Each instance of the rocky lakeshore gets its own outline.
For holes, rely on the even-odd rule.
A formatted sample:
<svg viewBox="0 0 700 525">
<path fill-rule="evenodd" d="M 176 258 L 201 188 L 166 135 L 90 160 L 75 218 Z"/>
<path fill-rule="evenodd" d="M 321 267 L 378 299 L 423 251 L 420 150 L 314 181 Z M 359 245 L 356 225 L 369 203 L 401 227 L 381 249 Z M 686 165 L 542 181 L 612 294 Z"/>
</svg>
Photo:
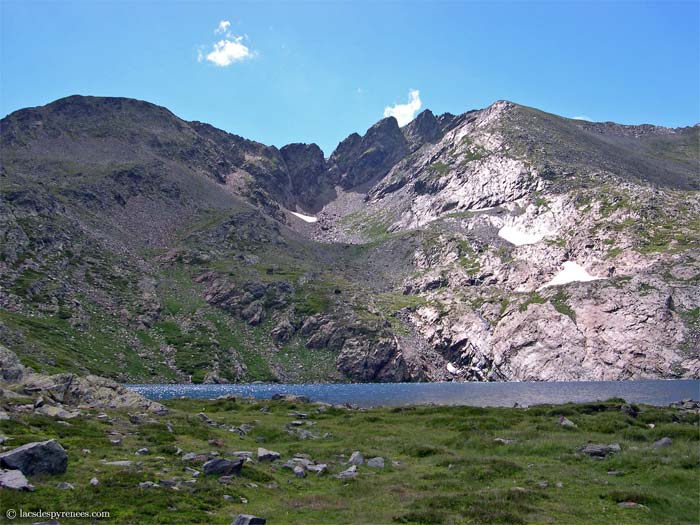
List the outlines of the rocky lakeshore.
<svg viewBox="0 0 700 525">
<path fill-rule="evenodd" d="M 39 376 L 14 363 L 12 353 L 4 350 L 0 423 L 0 497 L 4 510 L 108 512 L 109 518 L 58 520 L 63 523 L 149 524 L 153 523 L 262 524 L 317 523 L 321 524 L 382 523 L 694 523 L 700 511 L 696 490 L 700 479 L 700 403 L 688 399 L 665 408 L 630 404 L 621 399 L 592 403 L 506 408 L 416 406 L 368 409 L 312 402 L 300 396 L 280 395 L 264 402 L 227 396 L 213 400 L 179 399 L 155 404 L 110 382 L 74 378 L 68 383 L 82 385 L 82 390 L 65 388 L 65 376 Z"/>
</svg>

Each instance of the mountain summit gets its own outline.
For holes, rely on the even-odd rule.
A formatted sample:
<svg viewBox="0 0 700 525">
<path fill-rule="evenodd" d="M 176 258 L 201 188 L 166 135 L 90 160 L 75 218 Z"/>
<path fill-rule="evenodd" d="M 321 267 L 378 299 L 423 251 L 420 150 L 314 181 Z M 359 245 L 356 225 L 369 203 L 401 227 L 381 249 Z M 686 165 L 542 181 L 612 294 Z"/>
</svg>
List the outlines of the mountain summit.
<svg viewBox="0 0 700 525">
<path fill-rule="evenodd" d="M 700 127 L 668 128 L 571 120 L 505 101 L 459 115 L 422 113 L 402 129 L 392 116 L 344 139 L 327 160 L 316 144 L 292 144 L 276 149 L 198 122 L 186 122 L 162 107 L 133 99 L 71 96 L 44 106 L 16 111 L 0 121 L 0 340 L 28 365 L 45 372 L 94 372 L 126 382 L 312 381 L 575 380 L 700 377 Z"/>
</svg>

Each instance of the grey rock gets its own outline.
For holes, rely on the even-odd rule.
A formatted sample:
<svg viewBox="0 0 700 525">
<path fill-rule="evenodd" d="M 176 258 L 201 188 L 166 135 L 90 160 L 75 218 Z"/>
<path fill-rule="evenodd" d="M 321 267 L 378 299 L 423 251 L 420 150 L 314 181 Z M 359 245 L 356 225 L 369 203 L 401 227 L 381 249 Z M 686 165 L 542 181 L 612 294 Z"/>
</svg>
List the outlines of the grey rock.
<svg viewBox="0 0 700 525">
<path fill-rule="evenodd" d="M 33 442 L 0 454 L 0 466 L 9 469 L 19 469 L 24 475 L 45 474 L 59 474 L 66 471 L 68 460 L 68 456 L 63 447 L 54 440 L 50 440 L 42 442 Z"/>
<path fill-rule="evenodd" d="M 306 470 L 301 465 L 297 465 L 293 467 L 293 472 L 295 476 L 299 478 L 303 478 L 306 477 Z"/>
<path fill-rule="evenodd" d="M 99 481 L 96 477 L 92 477 L 89 482 L 91 486 L 99 486 L 100 482 Z"/>
<path fill-rule="evenodd" d="M 316 464 L 307 466 L 306 469 L 311 472 L 313 472 L 320 476 L 328 472 L 328 469 L 326 464 L 320 463 L 321 464 Z"/>
<path fill-rule="evenodd" d="M 384 459 L 381 457 L 375 457 L 370 459 L 366 462 L 368 467 L 380 468 L 384 468 L 385 464 Z"/>
<path fill-rule="evenodd" d="M 35 409 L 35 414 L 41 415 L 63 419 L 71 419 L 79 416 L 81 412 L 77 411 L 68 411 L 64 409 L 59 407 L 42 404 L 42 405 Z"/>
<path fill-rule="evenodd" d="M 354 478 L 357 474 L 357 467 L 356 465 L 352 465 L 352 466 L 336 475 L 335 477 L 339 479 L 345 479 Z"/>
<path fill-rule="evenodd" d="M 144 482 L 140 482 L 138 485 L 139 488 L 154 488 L 159 486 L 154 482 L 150 481 L 146 481 Z"/>
<path fill-rule="evenodd" d="M 118 461 L 114 461 L 104 462 L 105 465 L 114 466 L 131 466 L 135 463 L 134 462 L 129 460 L 116 460 Z"/>
<path fill-rule="evenodd" d="M 203 473 L 209 475 L 240 475 L 244 460 L 240 458 L 234 460 L 230 460 L 222 458 L 215 458 L 203 464 Z"/>
<path fill-rule="evenodd" d="M 352 465 L 362 465 L 364 462 L 364 457 L 361 452 L 358 451 L 354 451 L 351 455 L 349 460 L 347 461 Z"/>
<path fill-rule="evenodd" d="M 14 490 L 33 491 L 35 487 L 29 483 L 27 479 L 21 471 L 16 469 L 10 470 L 4 470 L 0 469 L 0 488 L 5 488 Z"/>
<path fill-rule="evenodd" d="M 619 444 L 615 443 L 610 445 L 605 445 L 589 444 L 582 448 L 581 452 L 592 457 L 604 457 L 612 453 L 620 452 L 621 448 Z"/>
<path fill-rule="evenodd" d="M 672 445 L 673 441 L 670 437 L 664 437 L 653 443 L 653 448 L 657 449 L 662 448 L 664 448 Z"/>
<path fill-rule="evenodd" d="M 149 449 L 144 447 L 139 449 L 134 453 L 137 455 L 146 455 L 150 454 L 150 450 Z"/>
<path fill-rule="evenodd" d="M 563 416 L 561 416 L 559 422 L 560 425 L 564 427 L 571 428 L 576 428 L 577 425 L 574 422 Z"/>
<path fill-rule="evenodd" d="M 74 490 L 75 487 L 71 484 L 66 482 L 61 482 L 56 485 L 56 488 L 63 490 Z"/>
<path fill-rule="evenodd" d="M 240 514 L 232 521 L 231 525 L 266 525 L 266 519 L 257 516 L 245 514 Z"/>
<path fill-rule="evenodd" d="M 278 459 L 281 457 L 279 453 L 259 447 L 257 451 L 257 457 L 259 461 L 273 461 Z"/>
</svg>

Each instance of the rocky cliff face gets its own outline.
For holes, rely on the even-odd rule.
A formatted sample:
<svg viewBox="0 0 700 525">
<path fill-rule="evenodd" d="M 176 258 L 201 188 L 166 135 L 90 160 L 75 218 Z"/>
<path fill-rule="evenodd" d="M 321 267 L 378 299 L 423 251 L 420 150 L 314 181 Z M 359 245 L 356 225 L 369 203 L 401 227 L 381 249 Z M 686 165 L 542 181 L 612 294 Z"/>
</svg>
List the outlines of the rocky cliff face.
<svg viewBox="0 0 700 525">
<path fill-rule="evenodd" d="M 72 97 L 15 113 L 2 120 L 0 181 L 0 339 L 27 364 L 40 371 L 97 373 L 124 381 L 304 381 L 557 380 L 700 377 L 700 189 L 698 127 L 677 129 L 572 121 L 505 101 L 457 116 L 426 111 L 402 129 L 392 117 L 344 140 L 327 160 L 317 145 L 291 144 L 278 150 L 197 122 L 184 122 L 163 108 L 127 99 Z"/>
</svg>

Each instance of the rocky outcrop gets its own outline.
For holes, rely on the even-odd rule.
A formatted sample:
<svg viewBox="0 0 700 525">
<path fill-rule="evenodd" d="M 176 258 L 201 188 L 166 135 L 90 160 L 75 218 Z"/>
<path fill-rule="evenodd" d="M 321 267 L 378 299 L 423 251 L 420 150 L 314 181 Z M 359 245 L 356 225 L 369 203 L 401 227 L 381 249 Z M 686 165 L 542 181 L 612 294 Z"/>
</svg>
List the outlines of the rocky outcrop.
<svg viewBox="0 0 700 525">
<path fill-rule="evenodd" d="M 363 137 L 353 134 L 340 143 L 329 159 L 329 170 L 330 177 L 345 189 L 354 188 L 382 176 L 408 152 L 408 145 L 394 117 L 389 117 L 380 121 L 369 129 Z"/>
</svg>

